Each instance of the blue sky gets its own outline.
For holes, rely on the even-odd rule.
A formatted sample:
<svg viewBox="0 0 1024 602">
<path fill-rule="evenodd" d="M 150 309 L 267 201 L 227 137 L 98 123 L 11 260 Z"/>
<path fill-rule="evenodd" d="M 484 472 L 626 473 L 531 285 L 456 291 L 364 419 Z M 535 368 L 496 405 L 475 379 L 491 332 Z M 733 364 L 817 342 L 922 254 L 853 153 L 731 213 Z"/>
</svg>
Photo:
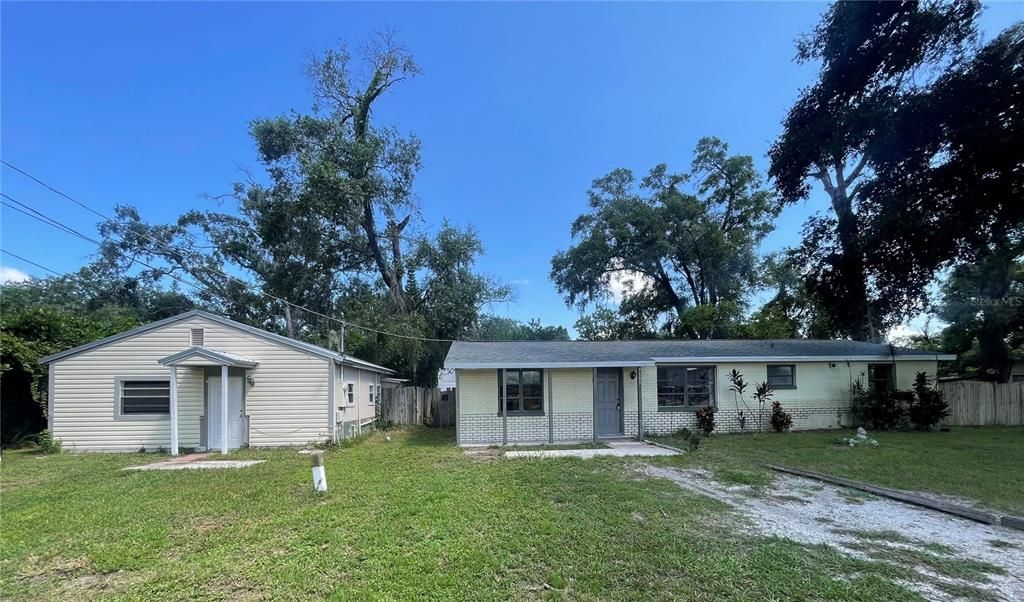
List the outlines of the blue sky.
<svg viewBox="0 0 1024 602">
<path fill-rule="evenodd" d="M 119 203 L 137 206 L 146 221 L 170 221 L 189 208 L 216 208 L 203 194 L 227 192 L 243 168 L 261 171 L 246 127 L 250 120 L 310 108 L 310 94 L 302 69 L 306 57 L 344 39 L 356 44 L 380 31 L 393 30 L 424 70 L 422 76 L 397 88 L 382 102 L 378 120 L 421 137 L 424 166 L 416 184 L 425 229 L 434 229 L 444 218 L 475 228 L 487 248 L 479 269 L 516 286 L 516 301 L 492 308 L 498 314 L 571 326 L 579 314 L 565 306 L 548 278 L 551 255 L 571 244 L 569 225 L 585 208 L 589 182 L 619 166 L 643 172 L 661 161 L 683 170 L 699 137 L 715 134 L 766 169 L 765 154 L 798 90 L 812 81 L 813 68 L 793 64 L 794 40 L 816 23 L 825 3 L 529 4 L 454 4 L 2 3 L 2 81 L 0 123 L 3 158 L 107 213 Z M 93 248 L 4 207 L 0 231 L 2 247 L 62 272 L 87 263 Z M 83 230 L 95 233 L 96 217 L 4 168 L 2 191 Z M 804 219 L 827 205 L 818 192 L 809 202 L 786 209 L 762 250 L 769 251 L 797 243 Z M 989 5 L 981 23 L 988 38 L 1024 14 L 1023 4 Z M 4 265 L 32 275 L 45 275 L 41 270 L 5 256 Z"/>
</svg>

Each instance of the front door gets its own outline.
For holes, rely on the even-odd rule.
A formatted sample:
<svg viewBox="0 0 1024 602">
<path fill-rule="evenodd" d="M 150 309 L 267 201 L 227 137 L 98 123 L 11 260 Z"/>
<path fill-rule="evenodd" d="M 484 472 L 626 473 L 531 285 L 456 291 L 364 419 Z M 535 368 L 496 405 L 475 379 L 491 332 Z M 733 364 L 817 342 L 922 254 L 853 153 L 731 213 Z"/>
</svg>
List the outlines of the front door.
<svg viewBox="0 0 1024 602">
<path fill-rule="evenodd" d="M 228 376 L 228 449 L 236 449 L 242 446 L 243 440 L 243 421 L 242 410 L 243 378 L 239 376 Z M 212 376 L 207 379 L 207 393 L 208 405 L 206 422 L 208 429 L 207 435 L 208 449 L 220 449 L 222 433 L 221 424 L 221 376 Z"/>
<path fill-rule="evenodd" d="M 595 372 L 595 405 L 597 436 L 618 435 L 623 434 L 622 415 L 622 402 L 620 388 L 620 381 L 621 371 L 617 369 L 598 368 Z"/>
</svg>

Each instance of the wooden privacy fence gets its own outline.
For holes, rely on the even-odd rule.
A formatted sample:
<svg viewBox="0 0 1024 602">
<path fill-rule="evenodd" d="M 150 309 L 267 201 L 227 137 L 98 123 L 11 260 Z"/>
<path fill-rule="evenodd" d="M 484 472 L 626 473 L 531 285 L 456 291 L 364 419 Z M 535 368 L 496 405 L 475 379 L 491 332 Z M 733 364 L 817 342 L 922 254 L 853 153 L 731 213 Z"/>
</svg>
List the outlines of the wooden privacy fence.
<svg viewBox="0 0 1024 602">
<path fill-rule="evenodd" d="M 382 390 L 382 399 L 378 406 L 378 420 L 385 424 L 408 425 L 426 425 L 440 428 L 454 426 L 455 422 L 455 389 L 442 390 L 435 388 L 430 389 L 419 387 L 407 386 L 386 389 Z"/>
<path fill-rule="evenodd" d="M 951 381 L 936 384 L 937 389 L 943 392 L 951 413 L 943 424 L 954 426 L 1024 425 L 1024 383 L 996 383 L 976 381 Z"/>
</svg>

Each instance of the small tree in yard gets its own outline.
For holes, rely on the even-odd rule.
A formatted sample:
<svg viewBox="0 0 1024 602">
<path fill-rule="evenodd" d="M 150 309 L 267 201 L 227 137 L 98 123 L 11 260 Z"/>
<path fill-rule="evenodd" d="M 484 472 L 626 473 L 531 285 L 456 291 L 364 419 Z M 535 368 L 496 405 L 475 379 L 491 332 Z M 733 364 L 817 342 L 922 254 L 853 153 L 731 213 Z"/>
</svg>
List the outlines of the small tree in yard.
<svg viewBox="0 0 1024 602">
<path fill-rule="evenodd" d="M 758 429 L 764 431 L 763 418 L 765 411 L 765 407 L 773 395 L 773 391 L 770 385 L 765 381 L 764 381 L 755 385 L 754 399 L 758 404 Z"/>
<path fill-rule="evenodd" d="M 777 432 L 783 432 L 789 429 L 792 425 L 792 418 L 790 414 L 783 409 L 779 401 L 774 401 L 772 405 L 772 414 L 770 420 L 772 428 Z"/>
<path fill-rule="evenodd" d="M 766 404 L 768 403 L 773 394 L 772 387 L 765 381 L 755 385 L 754 398 L 758 405 L 757 419 L 759 432 L 764 430 L 763 419 Z M 738 399 L 748 411 L 752 409 L 747 405 L 743 395 L 748 386 L 741 373 L 734 369 L 727 374 L 730 381 L 730 390 L 736 394 Z M 745 427 L 745 418 L 741 410 L 739 414 L 741 429 Z"/>
<path fill-rule="evenodd" d="M 914 399 L 909 406 L 909 418 L 915 429 L 928 430 L 937 425 L 950 414 L 948 405 L 945 401 L 943 392 L 930 387 L 926 373 L 918 371 L 915 376 L 914 391 Z"/>
</svg>

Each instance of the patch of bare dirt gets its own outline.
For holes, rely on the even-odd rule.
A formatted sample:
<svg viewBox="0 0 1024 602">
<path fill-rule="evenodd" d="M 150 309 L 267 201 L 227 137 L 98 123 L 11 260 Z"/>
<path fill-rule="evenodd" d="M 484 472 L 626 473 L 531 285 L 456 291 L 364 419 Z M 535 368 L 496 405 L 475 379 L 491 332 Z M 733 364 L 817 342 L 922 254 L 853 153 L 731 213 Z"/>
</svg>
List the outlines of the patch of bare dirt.
<svg viewBox="0 0 1024 602">
<path fill-rule="evenodd" d="M 886 561 L 912 569 L 919 578 L 905 584 L 930 600 L 961 600 L 966 592 L 975 592 L 1000 600 L 1024 600 L 1024 533 L 1004 527 L 984 524 L 860 492 L 853 496 L 848 489 L 789 475 L 781 475 L 760 495 L 749 486 L 723 483 L 715 480 L 710 472 L 698 469 L 678 469 L 642 464 L 642 474 L 669 480 L 686 490 L 711 497 L 728 504 L 761 535 L 784 537 L 807 545 L 828 544 L 853 557 Z M 1001 545 L 990 545 L 993 540 L 999 541 Z"/>
<path fill-rule="evenodd" d="M 474 461 L 483 462 L 492 462 L 498 460 L 501 456 L 501 449 L 494 447 L 481 447 L 477 448 L 464 448 L 464 453 Z"/>
<path fill-rule="evenodd" d="M 69 558 L 62 556 L 44 558 L 32 556 L 28 560 L 16 578 L 38 584 L 57 584 L 56 598 L 79 599 L 95 597 L 111 591 L 122 581 L 124 575 L 121 571 L 107 572 L 97 571 L 90 561 L 84 557 Z"/>
</svg>

